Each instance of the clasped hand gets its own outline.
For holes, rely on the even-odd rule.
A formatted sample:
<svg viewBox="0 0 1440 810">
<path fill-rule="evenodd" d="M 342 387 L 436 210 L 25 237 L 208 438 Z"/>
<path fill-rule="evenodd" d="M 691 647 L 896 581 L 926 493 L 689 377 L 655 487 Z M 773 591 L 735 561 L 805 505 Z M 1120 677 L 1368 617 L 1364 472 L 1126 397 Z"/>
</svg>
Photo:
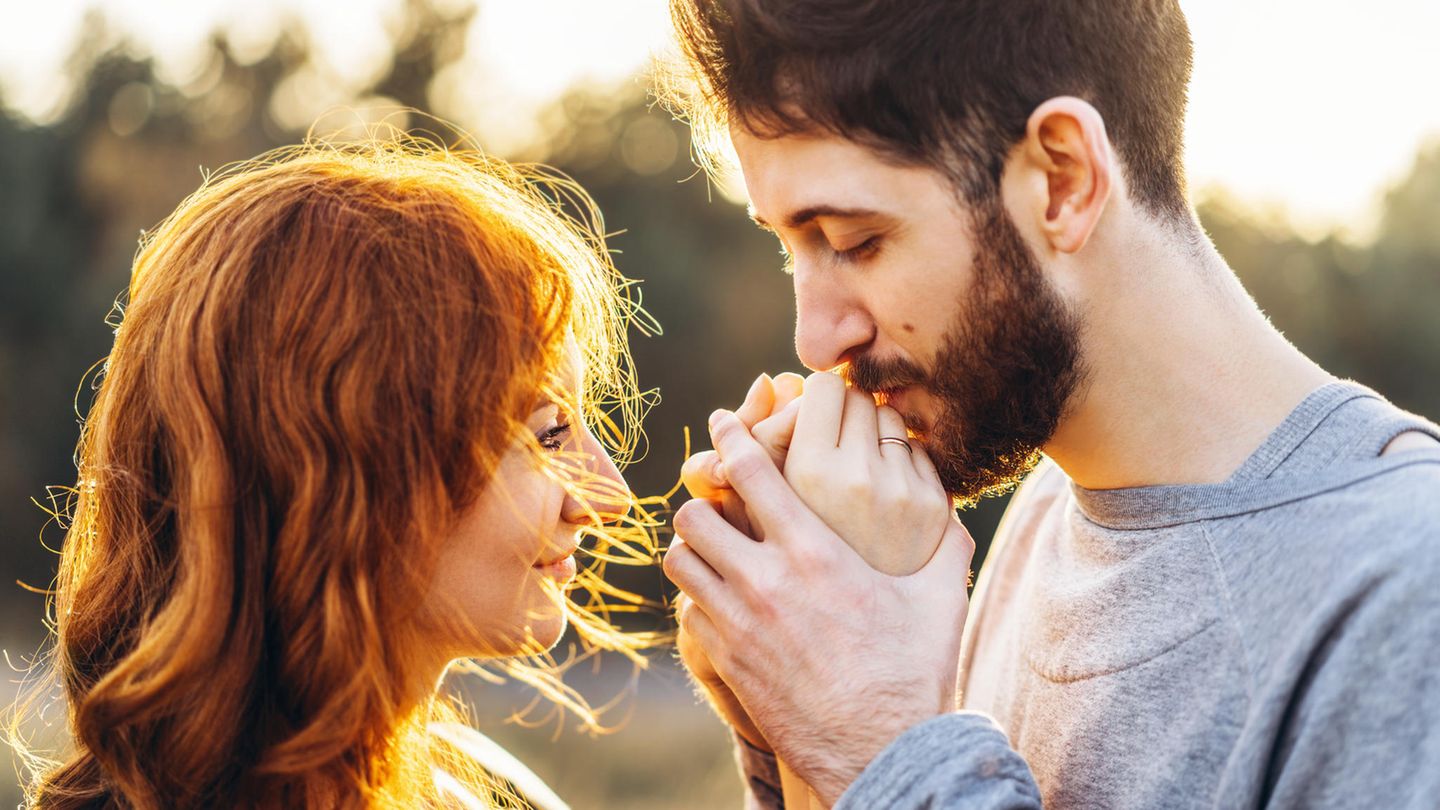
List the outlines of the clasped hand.
<svg viewBox="0 0 1440 810">
<path fill-rule="evenodd" d="M 923 447 L 878 440 L 906 435 L 901 417 L 831 374 L 815 374 L 803 382 L 794 375 L 759 379 L 738 412 L 716 411 L 709 426 L 715 450 L 688 460 L 682 477 L 694 497 L 675 516 L 676 537 L 664 559 L 665 571 L 686 596 L 679 611 L 681 656 L 722 714 L 751 744 L 776 751 L 827 804 L 832 804 L 877 753 L 908 727 L 954 708 L 959 646 L 967 605 L 965 588 L 974 545 L 955 516 Z"/>
</svg>

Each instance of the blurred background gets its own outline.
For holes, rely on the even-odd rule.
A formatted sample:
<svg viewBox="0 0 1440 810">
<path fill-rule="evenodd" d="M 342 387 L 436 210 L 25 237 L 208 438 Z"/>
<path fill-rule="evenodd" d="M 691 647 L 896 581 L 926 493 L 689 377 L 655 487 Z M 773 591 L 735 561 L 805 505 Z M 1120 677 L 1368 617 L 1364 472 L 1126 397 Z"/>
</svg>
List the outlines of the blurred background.
<svg viewBox="0 0 1440 810">
<path fill-rule="evenodd" d="M 313 123 L 322 132 L 381 119 L 406 126 L 396 107 L 415 107 L 467 128 L 487 150 L 513 159 L 545 161 L 574 176 L 598 199 L 623 273 L 643 281 L 644 304 L 665 328 L 663 336 L 634 339 L 641 384 L 663 393 L 647 424 L 651 450 L 627 475 L 641 494 L 669 490 L 683 456 L 683 429 L 702 427 L 711 408 L 735 403 L 758 372 L 800 370 L 791 346 L 794 305 L 775 242 L 746 221 L 742 189 L 709 183 L 689 161 L 688 132 L 648 97 L 644 70 L 670 33 L 663 0 L 347 0 L 259 0 L 242 5 L 218 0 L 49 0 L 0 6 L 0 647 L 7 656 L 0 703 L 10 702 L 24 664 L 43 643 L 43 598 L 19 583 L 43 590 L 52 578 L 62 533 L 46 521 L 45 486 L 71 483 L 78 416 L 90 393 L 80 378 L 107 351 L 112 334 L 103 321 L 126 281 L 140 231 L 157 223 L 214 168 L 302 138 Z M 1428 38 L 1440 23 L 1440 8 L 1428 0 L 1373 0 L 1362 7 L 1330 0 L 1184 0 L 1198 48 L 1188 137 L 1191 178 L 1203 221 L 1221 250 L 1280 329 L 1331 371 L 1367 383 L 1410 410 L 1440 418 L 1440 114 L 1432 84 L 1440 59 Z M 595 740 L 551 719 L 531 728 L 505 719 L 530 701 L 524 689 L 465 681 L 484 730 L 514 750 L 578 809 L 734 808 L 740 794 L 723 728 L 697 702 L 668 655 L 660 654 L 610 719 L 620 730 Z M 580 679 L 601 701 L 628 688 L 632 670 L 610 663 Z M 996 499 L 965 515 L 983 553 L 1004 503 Z M 664 587 L 658 570 L 628 572 L 626 584 L 658 596 Z M 0 807 L 20 801 L 15 777 L 0 774 Z"/>
</svg>

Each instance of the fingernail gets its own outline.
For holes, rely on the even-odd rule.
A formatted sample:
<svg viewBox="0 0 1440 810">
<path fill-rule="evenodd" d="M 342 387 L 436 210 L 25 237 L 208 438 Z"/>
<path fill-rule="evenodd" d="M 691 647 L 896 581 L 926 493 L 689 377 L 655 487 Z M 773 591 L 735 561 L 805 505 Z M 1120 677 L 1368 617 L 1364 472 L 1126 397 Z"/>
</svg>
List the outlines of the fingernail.
<svg viewBox="0 0 1440 810">
<path fill-rule="evenodd" d="M 717 409 L 710 415 L 708 424 L 712 431 L 720 420 L 730 412 L 725 409 Z"/>
<path fill-rule="evenodd" d="M 728 479 L 726 476 L 726 469 L 723 461 L 716 460 L 712 469 L 712 476 L 716 484 L 724 485 L 728 483 Z"/>
</svg>

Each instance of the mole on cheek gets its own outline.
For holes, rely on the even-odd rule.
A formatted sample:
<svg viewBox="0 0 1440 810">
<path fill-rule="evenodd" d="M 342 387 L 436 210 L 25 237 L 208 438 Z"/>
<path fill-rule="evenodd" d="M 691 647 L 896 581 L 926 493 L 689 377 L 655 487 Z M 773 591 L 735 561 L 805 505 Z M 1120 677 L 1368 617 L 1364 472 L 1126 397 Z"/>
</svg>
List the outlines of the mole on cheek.
<svg viewBox="0 0 1440 810">
<path fill-rule="evenodd" d="M 902 324 L 902 328 L 905 332 L 909 333 L 913 333 L 915 331 L 915 327 L 911 324 L 907 323 Z"/>
</svg>

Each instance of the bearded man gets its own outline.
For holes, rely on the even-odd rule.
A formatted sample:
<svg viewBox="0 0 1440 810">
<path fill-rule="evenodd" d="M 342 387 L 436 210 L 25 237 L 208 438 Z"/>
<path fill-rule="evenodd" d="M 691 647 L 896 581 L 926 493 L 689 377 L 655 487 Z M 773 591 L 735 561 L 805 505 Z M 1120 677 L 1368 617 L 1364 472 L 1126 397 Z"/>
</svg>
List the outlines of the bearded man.
<svg viewBox="0 0 1440 810">
<path fill-rule="evenodd" d="M 690 599 L 680 612 L 682 657 L 734 729 L 752 805 L 781 806 L 777 754 L 824 804 L 847 808 L 1261 808 L 1435 807 L 1440 786 L 1440 428 L 1315 365 L 1271 326 L 1206 237 L 1186 196 L 1182 135 L 1192 42 L 1177 0 L 671 0 L 691 90 L 681 98 L 703 156 L 733 144 L 758 224 L 776 234 L 790 257 L 797 303 L 796 352 L 817 377 L 758 381 L 742 409 L 712 417 L 714 450 L 686 462 L 693 499 L 678 512 L 665 570 Z M 971 604 L 965 592 L 969 537 L 934 515 L 926 475 L 962 502 L 1023 482 L 996 537 Z M 1338 111 L 1316 110 L 1296 138 Z"/>
</svg>

